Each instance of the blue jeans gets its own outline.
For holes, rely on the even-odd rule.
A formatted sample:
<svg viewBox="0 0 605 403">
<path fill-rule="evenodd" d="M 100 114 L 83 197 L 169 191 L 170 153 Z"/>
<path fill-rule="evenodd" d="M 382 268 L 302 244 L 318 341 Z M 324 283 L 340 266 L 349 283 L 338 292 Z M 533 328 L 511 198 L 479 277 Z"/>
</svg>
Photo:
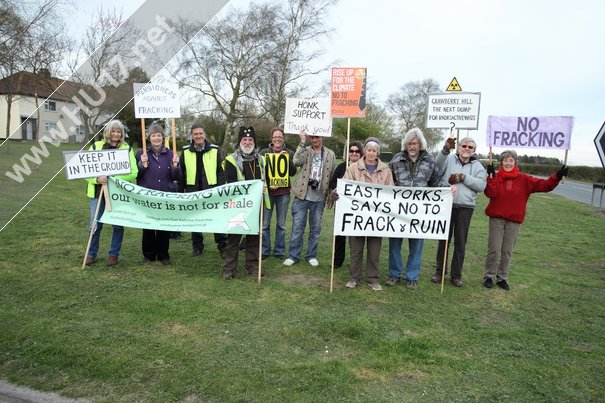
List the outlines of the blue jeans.
<svg viewBox="0 0 605 403">
<path fill-rule="evenodd" d="M 113 230 L 109 254 L 111 256 L 119 256 L 124 233 L 124 227 L 115 225 L 113 225 Z M 98 221 L 96 230 L 93 235 L 88 253 L 88 257 L 96 258 L 98 253 L 101 233 L 104 224 Z M 99 198 L 94 198 L 90 200 L 90 213 L 89 234 L 93 226 L 94 220 L 94 216 Z M 97 217 L 97 221 L 101 217 L 105 206 L 105 201 L 102 197 L 101 203 Z"/>
<path fill-rule="evenodd" d="M 417 281 L 420 273 L 424 239 L 417 239 L 409 238 L 409 253 L 406 266 L 406 279 L 409 281 Z M 389 238 L 389 277 L 402 278 L 402 271 L 403 267 L 401 250 L 403 238 Z"/>
<path fill-rule="evenodd" d="M 270 200 L 271 209 L 264 209 L 263 224 L 262 257 L 271 255 L 271 222 L 273 210 L 276 212 L 276 219 L 275 242 L 273 252 L 275 256 L 284 256 L 286 249 L 286 218 L 290 200 L 290 193 L 278 196 L 269 196 Z"/>
<path fill-rule="evenodd" d="M 309 236 L 307 246 L 307 252 L 305 256 L 306 261 L 317 256 L 318 243 L 321 231 L 321 223 L 324 209 L 325 201 L 313 202 L 306 200 L 302 200 L 295 198 L 292 205 L 292 228 L 289 247 L 289 257 L 296 262 L 300 259 L 300 255 L 302 250 L 303 238 L 306 226 L 307 214 L 308 212 L 309 227 Z"/>
</svg>

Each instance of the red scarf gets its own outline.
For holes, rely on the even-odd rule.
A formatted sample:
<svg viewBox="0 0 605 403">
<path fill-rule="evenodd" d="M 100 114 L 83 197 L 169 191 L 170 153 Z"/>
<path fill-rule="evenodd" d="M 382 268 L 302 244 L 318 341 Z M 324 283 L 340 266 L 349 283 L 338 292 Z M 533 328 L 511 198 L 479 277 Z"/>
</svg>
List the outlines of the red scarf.
<svg viewBox="0 0 605 403">
<path fill-rule="evenodd" d="M 498 171 L 498 176 L 502 178 L 503 179 L 509 179 L 516 178 L 519 174 L 519 170 L 517 166 L 516 166 L 510 171 L 506 171 L 502 168 L 501 167 Z"/>
</svg>

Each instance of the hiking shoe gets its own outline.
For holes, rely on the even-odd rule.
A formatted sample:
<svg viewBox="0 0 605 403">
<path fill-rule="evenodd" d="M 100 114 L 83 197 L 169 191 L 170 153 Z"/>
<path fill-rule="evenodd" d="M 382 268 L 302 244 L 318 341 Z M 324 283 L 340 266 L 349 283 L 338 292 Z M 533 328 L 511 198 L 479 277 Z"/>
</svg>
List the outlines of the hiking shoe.
<svg viewBox="0 0 605 403">
<path fill-rule="evenodd" d="M 384 283 L 389 286 L 394 286 L 401 281 L 401 279 L 396 277 L 391 277 Z"/>
<path fill-rule="evenodd" d="M 493 288 L 493 282 L 492 278 L 487 278 L 483 283 L 483 284 L 485 287 L 490 289 Z"/>
<path fill-rule="evenodd" d="M 406 288 L 411 289 L 417 289 L 417 281 L 415 280 L 408 280 L 406 284 Z"/>
<path fill-rule="evenodd" d="M 87 256 L 85 261 L 85 265 L 87 266 L 91 266 L 93 264 L 97 262 L 96 258 L 89 256 Z"/>
<path fill-rule="evenodd" d="M 312 258 L 308 260 L 309 264 L 314 267 L 317 267 L 319 264 L 318 260 L 316 258 Z"/>
<path fill-rule="evenodd" d="M 192 257 L 195 257 L 201 255 L 203 251 L 203 249 L 193 249 L 192 253 L 191 254 Z"/>
<path fill-rule="evenodd" d="M 119 260 L 118 261 L 118 256 L 114 256 L 110 255 L 107 260 L 107 266 L 113 266 L 118 264 Z"/>
<path fill-rule="evenodd" d="M 438 284 L 441 283 L 441 277 L 442 277 L 440 273 L 435 273 L 431 278 L 431 282 Z"/>
<path fill-rule="evenodd" d="M 288 267 L 292 266 L 295 262 L 293 259 L 289 258 L 288 258 L 284 260 L 283 265 Z"/>
<path fill-rule="evenodd" d="M 457 278 L 452 278 L 450 281 L 454 286 L 459 287 L 463 287 L 463 283 L 461 279 Z"/>
<path fill-rule="evenodd" d="M 345 286 L 348 288 L 356 288 L 358 284 L 358 282 L 354 280 L 351 280 L 347 282 Z"/>
<path fill-rule="evenodd" d="M 382 291 L 382 286 L 378 283 L 368 283 L 369 288 L 373 290 L 374 291 Z"/>
<path fill-rule="evenodd" d="M 500 288 L 501 288 L 505 290 L 509 290 L 510 288 L 510 287 L 506 280 L 501 280 L 496 283 Z"/>
<path fill-rule="evenodd" d="M 161 263 L 165 266 L 171 265 L 171 260 L 169 259 L 163 259 L 162 258 Z"/>
</svg>

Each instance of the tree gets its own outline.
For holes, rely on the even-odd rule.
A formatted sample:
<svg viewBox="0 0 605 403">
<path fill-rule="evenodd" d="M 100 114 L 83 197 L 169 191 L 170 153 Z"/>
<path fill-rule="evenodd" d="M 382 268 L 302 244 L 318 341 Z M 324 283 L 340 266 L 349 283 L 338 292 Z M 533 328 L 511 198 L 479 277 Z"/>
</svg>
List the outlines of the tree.
<svg viewBox="0 0 605 403">
<path fill-rule="evenodd" d="M 219 113 L 225 124 L 224 132 L 217 135 L 216 141 L 226 153 L 235 142 L 236 127 L 243 123 L 248 125 L 252 120 L 264 117 L 271 120 L 270 125 L 275 125 L 282 121 L 286 97 L 299 94 L 303 87 L 299 80 L 318 72 L 309 68 L 309 57 L 317 57 L 317 52 L 304 53 L 303 49 L 310 49 L 309 42 L 319 38 L 327 32 L 321 26 L 330 0 L 289 0 L 286 8 L 274 3 L 251 3 L 246 10 L 231 9 L 223 18 L 213 20 L 197 38 L 187 44 L 187 50 L 181 54 L 177 65 L 173 70 L 173 74 L 183 87 L 193 90 L 199 95 L 196 101 L 200 114 Z M 178 26 L 184 38 L 191 36 L 188 25 L 184 20 L 172 25 Z"/>
<path fill-rule="evenodd" d="M 274 52 L 269 60 L 261 66 L 261 75 L 255 86 L 255 96 L 261 109 L 261 113 L 270 119 L 275 126 L 283 123 L 286 99 L 299 97 L 306 88 L 303 81 L 306 77 L 314 76 L 328 69 L 326 67 L 312 69 L 310 61 L 318 59 L 323 53 L 322 47 L 312 47 L 332 31 L 325 27 L 325 21 L 330 6 L 334 6 L 336 2 L 329 0 L 288 0 L 286 6 L 278 12 L 276 19 L 274 23 L 278 29 L 275 38 Z"/>
<path fill-rule="evenodd" d="M 401 140 L 401 134 L 405 133 L 416 126 L 421 129 L 426 137 L 427 143 L 429 149 L 433 148 L 442 139 L 442 133 L 440 129 L 426 129 L 425 125 L 427 104 L 426 104 L 428 93 L 440 92 L 440 85 L 433 79 L 426 79 L 421 81 L 413 81 L 406 83 L 396 92 L 390 95 L 387 100 L 387 108 L 393 113 L 396 120 L 399 124 L 399 134 L 391 136 L 389 140 L 394 144 Z"/>
<path fill-rule="evenodd" d="M 233 9 L 220 19 L 207 26 L 201 34 L 187 44 L 187 51 L 182 53 L 176 72 L 177 78 L 183 86 L 199 93 L 198 102 L 202 105 L 208 105 L 207 100 L 211 101 L 207 111 L 216 111 L 223 117 L 226 127 L 223 136 L 218 135 L 218 144 L 223 144 L 225 153 L 233 142 L 237 120 L 245 120 L 250 117 L 243 110 L 243 102 L 252 96 L 252 85 L 261 75 L 261 67 L 273 50 L 271 39 L 275 34 L 276 28 L 273 22 L 276 18 L 276 6 L 267 4 L 258 5 L 253 2 L 246 13 Z M 184 38 L 191 36 L 190 25 L 182 21 L 175 25 L 180 27 L 181 33 Z"/>
<path fill-rule="evenodd" d="M 385 143 L 380 146 L 385 150 L 388 148 L 389 136 L 392 130 L 393 118 L 387 112 L 385 108 L 368 100 L 365 118 L 355 118 L 351 119 L 350 136 L 350 141 L 357 140 L 363 142 L 369 137 L 376 137 Z M 332 141 L 328 140 L 326 144 L 330 146 L 339 155 L 344 155 L 344 148 L 346 143 L 347 133 L 347 119 L 333 119 Z"/>
<path fill-rule="evenodd" d="M 137 32 L 124 20 L 121 12 L 117 12 L 115 8 L 105 11 L 100 7 L 91 17 L 91 23 L 86 30 L 80 48 L 88 68 L 84 69 L 73 70 L 72 80 L 84 84 L 95 84 L 101 86 L 107 86 L 111 84 L 114 88 L 117 87 L 127 79 L 121 71 L 122 66 L 114 60 L 118 54 L 125 59 Z M 125 101 L 116 109 L 109 110 L 103 103 L 102 107 L 87 111 L 80 109 L 80 116 L 85 126 L 85 144 L 96 133 L 100 118 L 105 114 L 114 115 L 127 102 Z M 80 60 L 76 60 L 71 66 L 77 66 Z"/>
<path fill-rule="evenodd" d="M 117 119 L 121 120 L 128 130 L 129 144 L 142 144 L 142 130 L 140 122 L 135 116 L 133 93 L 133 83 L 147 83 L 149 79 L 145 71 L 139 67 L 135 67 L 130 70 L 124 82 L 117 87 L 108 89 L 108 99 L 103 104 L 100 112 L 112 117 L 115 113 Z M 145 126 L 149 127 L 153 120 L 151 119 L 145 119 Z"/>
</svg>

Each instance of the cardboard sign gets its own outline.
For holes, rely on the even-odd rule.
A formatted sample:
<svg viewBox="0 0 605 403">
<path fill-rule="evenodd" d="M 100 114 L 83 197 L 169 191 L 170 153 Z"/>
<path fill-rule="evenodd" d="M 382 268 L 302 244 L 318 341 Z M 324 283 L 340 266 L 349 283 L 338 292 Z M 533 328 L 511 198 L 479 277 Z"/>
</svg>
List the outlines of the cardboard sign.
<svg viewBox="0 0 605 403">
<path fill-rule="evenodd" d="M 365 117 L 367 104 L 366 103 L 367 68 L 348 68 L 332 67 L 331 90 L 331 113 L 332 117 Z"/>
<path fill-rule="evenodd" d="M 339 197 L 336 203 L 334 226 L 334 235 L 340 235 L 430 239 L 447 239 L 449 231 L 450 219 L 453 200 L 450 188 L 412 187 L 387 186 L 339 179 L 337 183 L 337 190 Z"/>
<path fill-rule="evenodd" d="M 426 118 L 426 128 L 451 129 L 453 124 L 455 129 L 478 129 L 480 98 L 481 93 L 460 92 L 447 92 L 443 93 L 428 94 Z"/>
<path fill-rule="evenodd" d="M 330 137 L 332 130 L 332 119 L 330 115 L 329 99 L 325 98 L 310 99 L 288 98 L 286 101 L 286 106 L 284 128 L 284 133 L 299 134 L 301 130 L 306 129 L 309 135 Z"/>
<path fill-rule="evenodd" d="M 488 146 L 492 147 L 515 148 L 540 148 L 570 150 L 570 140 L 575 118 L 571 116 L 542 116 L 526 117 L 504 116 L 488 116 L 487 133 L 486 132 Z"/>
<path fill-rule="evenodd" d="M 65 165 L 65 170 L 68 180 L 88 178 L 103 176 L 123 175 L 131 172 L 130 158 L 128 147 L 121 149 L 112 149 L 81 151 L 64 151 L 63 154 Z"/>
<path fill-rule="evenodd" d="M 180 118 L 180 98 L 178 85 L 175 84 L 133 83 L 134 92 L 135 114 L 135 118 Z"/>
</svg>

